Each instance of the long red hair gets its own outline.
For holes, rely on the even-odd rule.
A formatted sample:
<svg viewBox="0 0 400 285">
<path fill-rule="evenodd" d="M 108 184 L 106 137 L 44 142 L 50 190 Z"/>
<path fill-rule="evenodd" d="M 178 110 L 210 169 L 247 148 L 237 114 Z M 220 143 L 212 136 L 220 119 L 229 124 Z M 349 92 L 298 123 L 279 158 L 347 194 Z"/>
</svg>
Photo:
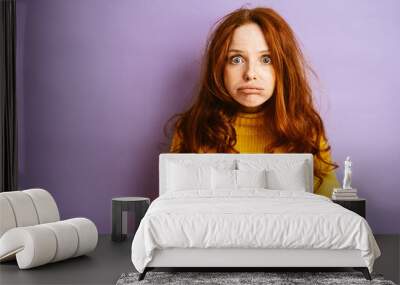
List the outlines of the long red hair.
<svg viewBox="0 0 400 285">
<path fill-rule="evenodd" d="M 273 10 L 269 8 L 258 7 L 253 9 L 241 8 L 227 15 L 218 21 L 216 27 L 208 39 L 197 96 L 189 109 L 183 113 L 175 114 L 167 123 L 164 130 L 168 129 L 168 123 L 176 119 L 173 125 L 175 132 L 181 139 L 179 144 L 170 151 L 182 153 L 213 152 L 222 153 L 237 153 L 234 147 L 236 143 L 236 134 L 233 124 L 236 115 L 240 108 L 238 104 L 228 93 L 224 85 L 223 75 L 228 53 L 229 46 L 235 29 L 245 24 L 254 23 L 261 28 L 270 51 L 273 66 L 276 76 L 276 83 L 273 95 L 264 105 L 266 126 L 273 135 L 270 141 L 266 142 L 265 152 L 274 153 L 278 148 L 280 152 L 295 153 L 313 153 L 315 161 L 320 160 L 318 164 L 314 163 L 314 175 L 318 180 L 318 187 L 322 184 L 323 176 L 328 172 L 337 168 L 337 164 L 324 160 L 320 153 L 331 150 L 328 142 L 325 148 L 321 149 L 321 142 L 327 141 L 323 121 L 314 107 L 311 90 L 307 77 L 306 70 L 313 71 L 306 63 L 292 30 L 283 18 Z"/>
</svg>

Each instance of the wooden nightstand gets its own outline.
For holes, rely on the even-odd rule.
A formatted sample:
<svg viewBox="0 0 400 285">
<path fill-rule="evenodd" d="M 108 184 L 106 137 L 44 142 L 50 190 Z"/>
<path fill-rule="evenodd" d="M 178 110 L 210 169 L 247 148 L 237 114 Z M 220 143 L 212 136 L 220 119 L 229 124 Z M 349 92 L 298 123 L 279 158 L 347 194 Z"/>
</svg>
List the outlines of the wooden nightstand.
<svg viewBox="0 0 400 285">
<path fill-rule="evenodd" d="M 345 208 L 350 210 L 358 214 L 364 218 L 366 218 L 366 199 L 358 198 L 359 199 L 351 200 L 342 200 L 332 199 L 333 202 L 338 204 Z"/>
</svg>

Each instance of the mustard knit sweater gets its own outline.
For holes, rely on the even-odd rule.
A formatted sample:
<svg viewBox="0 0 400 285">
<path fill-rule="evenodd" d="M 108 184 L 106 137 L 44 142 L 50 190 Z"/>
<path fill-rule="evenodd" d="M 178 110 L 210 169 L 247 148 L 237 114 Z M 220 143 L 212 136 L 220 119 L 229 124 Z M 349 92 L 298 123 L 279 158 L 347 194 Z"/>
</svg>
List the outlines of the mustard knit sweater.
<svg viewBox="0 0 400 285">
<path fill-rule="evenodd" d="M 264 151 L 265 142 L 268 141 L 268 136 L 265 130 L 264 126 L 263 113 L 239 113 L 236 117 L 234 124 L 237 142 L 236 141 L 235 149 L 242 153 L 263 153 Z M 332 193 L 333 188 L 340 187 L 340 185 L 336 177 L 335 171 L 330 171 L 323 179 L 321 186 L 317 189 L 318 182 L 317 178 L 314 178 L 314 193 L 325 196 L 330 198 Z M 172 141 L 170 150 L 171 150 L 180 143 L 181 138 L 175 131 Z M 321 154 L 325 160 L 332 161 L 331 156 L 329 152 L 326 152 Z M 314 157 L 314 166 L 320 163 Z M 275 153 L 279 153 L 280 151 L 276 149 Z"/>
</svg>

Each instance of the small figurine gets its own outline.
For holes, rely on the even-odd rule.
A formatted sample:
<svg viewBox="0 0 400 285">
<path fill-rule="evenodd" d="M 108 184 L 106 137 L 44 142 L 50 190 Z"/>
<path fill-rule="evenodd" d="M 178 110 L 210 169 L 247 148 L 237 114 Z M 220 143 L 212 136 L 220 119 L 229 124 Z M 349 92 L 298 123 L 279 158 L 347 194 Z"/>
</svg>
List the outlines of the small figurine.
<svg viewBox="0 0 400 285">
<path fill-rule="evenodd" d="M 344 169 L 344 173 L 343 184 L 342 189 L 352 189 L 351 185 L 352 175 L 352 171 L 351 166 L 352 168 L 352 163 L 349 156 L 347 156 L 346 160 L 344 163 L 345 168 Z"/>
</svg>

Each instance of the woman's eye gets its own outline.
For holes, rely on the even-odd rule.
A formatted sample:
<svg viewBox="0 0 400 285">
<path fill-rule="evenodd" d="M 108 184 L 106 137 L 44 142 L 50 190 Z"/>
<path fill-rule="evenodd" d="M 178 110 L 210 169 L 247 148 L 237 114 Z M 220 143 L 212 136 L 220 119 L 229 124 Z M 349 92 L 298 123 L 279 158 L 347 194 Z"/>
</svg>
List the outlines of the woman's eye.
<svg viewBox="0 0 400 285">
<path fill-rule="evenodd" d="M 239 64 L 243 62 L 243 58 L 240 56 L 235 56 L 231 57 L 231 63 L 235 64 Z"/>
<path fill-rule="evenodd" d="M 268 55 L 264 55 L 262 58 L 262 62 L 266 64 L 270 64 L 271 62 L 271 57 Z"/>
</svg>

